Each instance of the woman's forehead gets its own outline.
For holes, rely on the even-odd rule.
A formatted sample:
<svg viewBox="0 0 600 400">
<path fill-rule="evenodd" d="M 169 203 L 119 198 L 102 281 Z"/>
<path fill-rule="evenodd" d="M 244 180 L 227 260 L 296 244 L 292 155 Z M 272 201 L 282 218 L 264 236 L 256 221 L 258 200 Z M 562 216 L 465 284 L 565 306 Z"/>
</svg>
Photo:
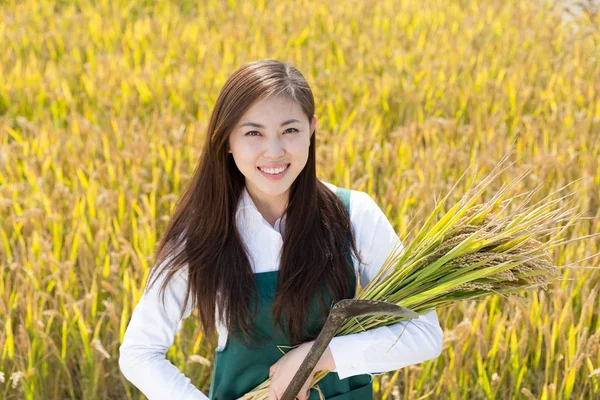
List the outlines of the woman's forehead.
<svg viewBox="0 0 600 400">
<path fill-rule="evenodd" d="M 246 124 L 259 125 L 263 125 L 264 123 L 277 125 L 286 123 L 290 120 L 294 119 L 301 122 L 305 120 L 304 114 L 302 108 L 294 101 L 287 98 L 275 98 L 271 99 L 265 99 L 258 101 L 249 108 L 240 119 L 238 126 Z"/>
</svg>

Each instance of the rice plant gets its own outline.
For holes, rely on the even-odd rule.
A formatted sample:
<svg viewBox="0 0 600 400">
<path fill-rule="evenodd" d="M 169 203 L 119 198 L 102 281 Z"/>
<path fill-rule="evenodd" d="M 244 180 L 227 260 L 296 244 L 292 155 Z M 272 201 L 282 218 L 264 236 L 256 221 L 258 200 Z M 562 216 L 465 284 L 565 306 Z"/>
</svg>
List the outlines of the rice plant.
<svg viewBox="0 0 600 400">
<path fill-rule="evenodd" d="M 119 374 L 117 347 L 153 262 L 152 254 L 181 189 L 195 167 L 210 110 L 225 78 L 243 62 L 270 57 L 294 63 L 306 76 L 315 93 L 319 123 L 316 134 L 319 179 L 372 194 L 403 239 L 414 221 L 425 221 L 436 209 L 440 194 L 452 193 L 437 211 L 445 215 L 470 187 L 460 176 L 470 166 L 479 165 L 481 174 L 488 173 L 514 143 L 514 163 L 480 194 L 478 201 L 485 204 L 502 190 L 502 182 L 515 181 L 510 193 L 530 193 L 532 205 L 569 184 L 573 205 L 587 214 L 561 232 L 562 241 L 589 236 L 599 231 L 600 180 L 599 15 L 585 12 L 576 17 L 577 30 L 564 26 L 561 12 L 542 2 L 452 0 L 427 2 L 391 0 L 346 2 L 344 7 L 333 7 L 327 2 L 204 1 L 8 0 L 0 3 L 0 292 L 0 399 L 142 399 L 142 395 Z M 444 350 L 439 358 L 374 378 L 375 398 L 530 399 L 596 398 L 600 392 L 600 341 L 598 247 L 597 236 L 548 248 L 551 265 L 560 266 L 558 280 L 530 293 L 527 304 L 503 294 L 455 302 L 438 312 L 445 333 Z M 183 325 L 166 357 L 207 394 L 215 345 L 205 340 L 192 314 Z M 515 202 L 506 205 L 505 216 L 519 211 Z M 558 209 L 568 202 L 566 197 L 553 204 Z M 514 180 L 530 169 L 528 177 Z"/>
</svg>

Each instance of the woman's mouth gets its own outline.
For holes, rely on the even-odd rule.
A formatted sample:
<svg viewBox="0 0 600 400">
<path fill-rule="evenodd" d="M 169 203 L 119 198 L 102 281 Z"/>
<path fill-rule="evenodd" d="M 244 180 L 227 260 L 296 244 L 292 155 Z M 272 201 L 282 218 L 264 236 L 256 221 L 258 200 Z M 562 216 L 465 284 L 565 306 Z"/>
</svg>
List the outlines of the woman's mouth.
<svg viewBox="0 0 600 400">
<path fill-rule="evenodd" d="M 258 170 L 266 177 L 272 180 L 278 180 L 284 177 L 287 172 L 291 164 L 287 164 L 286 166 L 277 168 L 257 167 Z"/>
</svg>

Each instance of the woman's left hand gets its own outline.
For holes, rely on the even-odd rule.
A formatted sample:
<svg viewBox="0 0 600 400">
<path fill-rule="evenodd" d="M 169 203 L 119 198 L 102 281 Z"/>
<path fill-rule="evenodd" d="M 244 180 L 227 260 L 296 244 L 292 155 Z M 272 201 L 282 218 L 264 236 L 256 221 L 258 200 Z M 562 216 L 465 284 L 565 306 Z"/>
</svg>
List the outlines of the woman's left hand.
<svg viewBox="0 0 600 400">
<path fill-rule="evenodd" d="M 270 373 L 271 381 L 268 396 L 268 400 L 279 400 L 287 388 L 309 351 L 313 344 L 313 340 L 301 344 L 297 347 L 289 351 L 270 367 Z M 333 370 L 335 367 L 330 350 L 327 348 L 325 352 L 303 385 L 297 396 L 297 400 L 307 400 L 310 393 L 310 386 L 315 372 L 325 369 Z"/>
</svg>

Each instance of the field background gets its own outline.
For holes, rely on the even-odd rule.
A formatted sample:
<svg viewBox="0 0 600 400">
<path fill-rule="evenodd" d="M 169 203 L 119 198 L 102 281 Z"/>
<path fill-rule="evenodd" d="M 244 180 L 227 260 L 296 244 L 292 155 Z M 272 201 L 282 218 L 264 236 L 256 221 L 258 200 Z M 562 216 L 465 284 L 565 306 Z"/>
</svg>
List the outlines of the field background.
<svg viewBox="0 0 600 400">
<path fill-rule="evenodd" d="M 533 172 L 514 193 L 544 186 L 534 201 L 574 180 L 578 206 L 587 211 L 585 220 L 567 231 L 566 237 L 580 237 L 600 231 L 600 17 L 595 8 L 549 6 L 533 1 L 476 0 L 295 2 L 235 1 L 23 1 L 1 1 L 0 7 L 0 399 L 143 399 L 142 394 L 119 373 L 118 346 L 153 262 L 152 254 L 181 190 L 196 166 L 213 102 L 229 74 L 245 62 L 269 57 L 292 63 L 306 76 L 314 92 L 319 120 L 317 134 L 318 178 L 373 195 L 401 236 L 411 220 L 425 217 L 468 167 L 478 164 L 481 175 L 489 171 L 514 142 L 516 164 L 500 180 L 507 181 L 530 167 Z M 600 397 L 600 271 L 590 268 L 562 268 L 563 281 L 528 296 L 528 304 L 495 296 L 479 302 L 464 302 L 437 312 L 446 337 L 440 358 L 376 378 L 377 399 L 591 399 Z M 167 357 L 207 394 L 214 343 L 204 341 L 193 318 L 187 319 Z M 600 240 L 596 237 L 555 249 L 555 264 L 564 266 L 599 252 Z M 598 256 L 577 265 L 599 266 Z"/>
</svg>

